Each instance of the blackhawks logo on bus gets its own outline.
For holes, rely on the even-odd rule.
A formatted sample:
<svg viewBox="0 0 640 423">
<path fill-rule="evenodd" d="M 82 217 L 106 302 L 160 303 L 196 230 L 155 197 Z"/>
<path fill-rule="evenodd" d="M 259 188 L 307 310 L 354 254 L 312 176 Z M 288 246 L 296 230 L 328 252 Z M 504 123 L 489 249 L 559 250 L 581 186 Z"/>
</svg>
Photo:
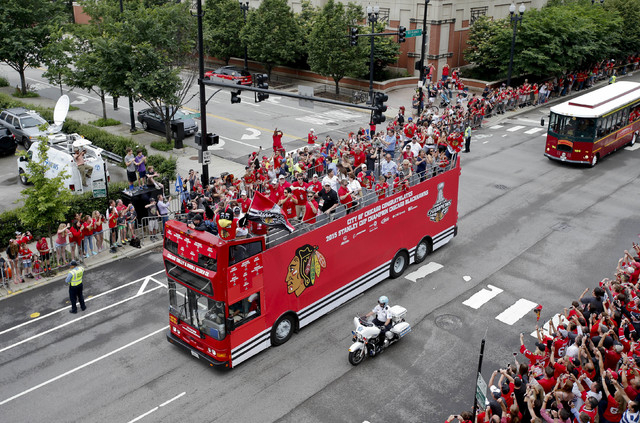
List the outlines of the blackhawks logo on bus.
<svg viewBox="0 0 640 423">
<path fill-rule="evenodd" d="M 427 213 L 430 220 L 434 222 L 438 222 L 443 219 L 447 212 L 452 202 L 451 200 L 445 198 L 443 191 L 445 184 L 444 182 L 440 182 L 437 187 L 438 192 L 436 201 L 431 209 Z"/>
<path fill-rule="evenodd" d="M 288 267 L 287 275 L 285 281 L 287 284 L 287 293 L 294 294 L 298 297 L 303 293 L 305 289 L 315 284 L 320 275 L 322 269 L 327 267 L 325 258 L 318 249 L 318 246 L 313 246 L 307 244 L 298 248 Z"/>
</svg>

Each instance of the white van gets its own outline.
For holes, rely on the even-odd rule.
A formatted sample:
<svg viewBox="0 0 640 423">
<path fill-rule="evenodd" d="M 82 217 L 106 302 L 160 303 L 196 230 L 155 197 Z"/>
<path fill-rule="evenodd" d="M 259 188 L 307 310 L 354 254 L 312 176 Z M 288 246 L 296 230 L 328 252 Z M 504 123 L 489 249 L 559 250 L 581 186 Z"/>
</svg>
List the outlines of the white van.
<svg viewBox="0 0 640 423">
<path fill-rule="evenodd" d="M 65 186 L 74 194 L 80 194 L 93 191 L 93 186 L 103 188 L 109 180 L 109 175 L 107 162 L 103 157 L 103 150 L 95 146 L 88 140 L 77 134 L 65 134 L 60 133 L 49 136 L 49 145 L 47 165 L 49 169 L 44 176 L 53 177 L 66 170 Z M 38 146 L 42 140 L 31 145 L 25 157 L 18 158 L 18 171 L 20 182 L 25 185 L 29 183 L 27 165 L 28 160 L 39 160 Z M 92 174 L 86 178 L 87 186 L 82 186 L 82 179 L 74 158 L 75 149 L 85 150 L 85 164 L 92 167 Z"/>
</svg>

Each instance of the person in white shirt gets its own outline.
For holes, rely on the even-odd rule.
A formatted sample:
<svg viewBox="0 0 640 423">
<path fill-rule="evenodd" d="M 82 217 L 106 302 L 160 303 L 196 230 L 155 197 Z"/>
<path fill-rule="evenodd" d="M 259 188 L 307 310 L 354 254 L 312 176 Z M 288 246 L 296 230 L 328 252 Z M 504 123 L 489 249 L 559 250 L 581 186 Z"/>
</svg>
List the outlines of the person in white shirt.
<svg viewBox="0 0 640 423">
<path fill-rule="evenodd" d="M 339 187 L 339 180 L 335 173 L 333 169 L 329 169 L 328 173 L 322 180 L 322 185 L 324 186 L 328 184 L 331 186 L 331 189 L 337 192 Z"/>
</svg>

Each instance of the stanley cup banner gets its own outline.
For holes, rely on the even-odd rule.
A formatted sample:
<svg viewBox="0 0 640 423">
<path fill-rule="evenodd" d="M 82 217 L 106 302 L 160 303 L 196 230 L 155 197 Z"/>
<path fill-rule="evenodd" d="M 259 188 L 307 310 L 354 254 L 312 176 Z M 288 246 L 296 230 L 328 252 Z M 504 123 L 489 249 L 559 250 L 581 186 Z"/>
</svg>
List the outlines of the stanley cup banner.
<svg viewBox="0 0 640 423">
<path fill-rule="evenodd" d="M 431 209 L 427 213 L 430 220 L 434 222 L 438 222 L 444 218 L 447 213 L 450 206 L 453 200 L 446 199 L 443 192 L 445 184 L 446 183 L 442 182 L 437 185 L 437 197 L 436 201 Z"/>
</svg>

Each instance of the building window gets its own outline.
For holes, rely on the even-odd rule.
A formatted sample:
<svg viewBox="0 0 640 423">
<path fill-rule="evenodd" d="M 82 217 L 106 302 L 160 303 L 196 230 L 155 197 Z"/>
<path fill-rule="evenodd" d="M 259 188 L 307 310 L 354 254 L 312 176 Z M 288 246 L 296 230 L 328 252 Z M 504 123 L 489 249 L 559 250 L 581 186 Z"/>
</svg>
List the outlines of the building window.
<svg viewBox="0 0 640 423">
<path fill-rule="evenodd" d="M 477 19 L 481 16 L 486 16 L 488 11 L 488 6 L 483 7 L 471 8 L 471 14 L 470 25 L 473 25 Z"/>
<path fill-rule="evenodd" d="M 388 25 L 389 21 L 390 13 L 390 8 L 386 8 L 380 7 L 379 12 L 379 22 L 386 22 Z"/>
</svg>

